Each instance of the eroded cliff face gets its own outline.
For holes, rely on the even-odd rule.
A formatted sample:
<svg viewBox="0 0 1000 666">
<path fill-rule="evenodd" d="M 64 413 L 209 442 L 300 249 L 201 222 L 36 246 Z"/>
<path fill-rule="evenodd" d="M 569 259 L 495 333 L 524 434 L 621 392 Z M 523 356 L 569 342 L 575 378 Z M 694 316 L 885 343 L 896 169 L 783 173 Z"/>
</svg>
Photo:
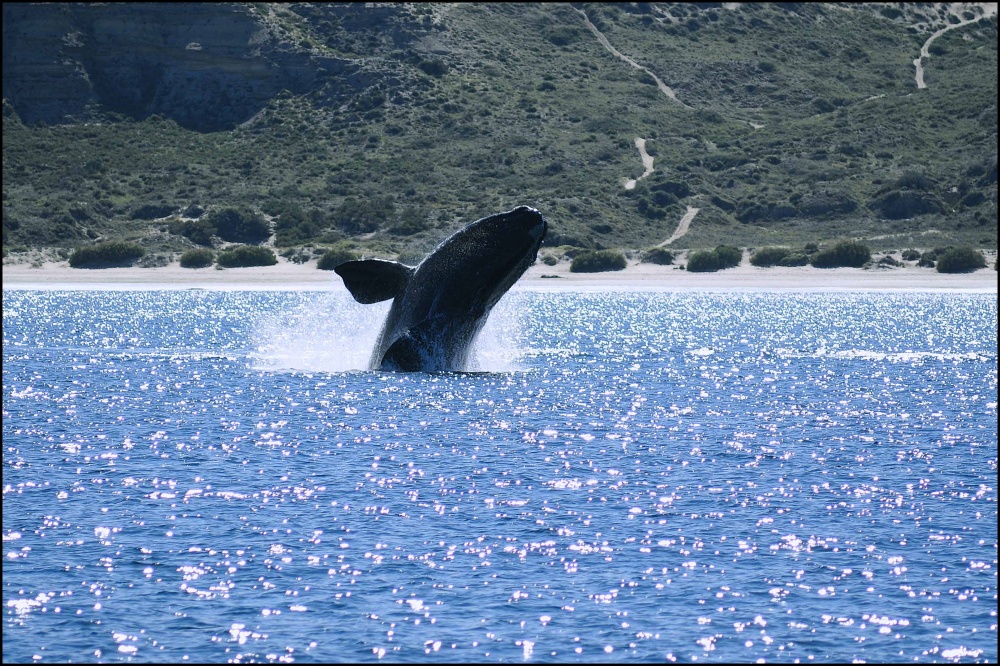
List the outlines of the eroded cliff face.
<svg viewBox="0 0 1000 666">
<path fill-rule="evenodd" d="M 292 41 L 266 5 L 189 3 L 3 4 L 3 97 L 25 123 L 67 123 L 98 119 L 108 111 L 139 119 L 158 113 L 188 128 L 203 131 L 226 129 L 247 121 L 282 89 L 298 95 L 321 87 L 331 99 L 351 95 L 371 82 L 373 75 L 362 61 L 325 55 L 318 50 Z"/>
</svg>

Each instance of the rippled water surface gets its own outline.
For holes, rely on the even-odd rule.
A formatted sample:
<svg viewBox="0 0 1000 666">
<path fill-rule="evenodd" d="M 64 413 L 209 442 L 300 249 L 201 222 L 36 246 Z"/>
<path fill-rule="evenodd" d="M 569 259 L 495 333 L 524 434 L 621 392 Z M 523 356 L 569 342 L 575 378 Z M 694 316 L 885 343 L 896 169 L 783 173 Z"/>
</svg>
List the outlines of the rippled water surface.
<svg viewBox="0 0 1000 666">
<path fill-rule="evenodd" d="M 865 293 L 511 293 L 499 306 L 478 343 L 472 373 L 400 374 L 363 371 L 386 308 L 356 305 L 343 293 L 160 291 L 8 291 L 3 293 L 3 661 L 723 661 L 997 661 L 997 302 L 995 294 Z"/>
</svg>

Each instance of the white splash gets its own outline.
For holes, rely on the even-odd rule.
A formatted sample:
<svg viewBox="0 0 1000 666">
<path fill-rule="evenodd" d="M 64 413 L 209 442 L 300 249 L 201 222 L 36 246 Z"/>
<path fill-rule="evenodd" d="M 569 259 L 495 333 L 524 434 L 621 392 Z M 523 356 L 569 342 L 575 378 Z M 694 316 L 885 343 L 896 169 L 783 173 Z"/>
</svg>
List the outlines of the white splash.
<svg viewBox="0 0 1000 666">
<path fill-rule="evenodd" d="M 372 353 L 390 306 L 390 301 L 369 305 L 359 304 L 345 292 L 319 294 L 314 299 L 288 310 L 274 313 L 261 322 L 256 333 L 258 344 L 251 356 L 255 369 L 270 371 L 343 372 L 368 369 Z M 483 328 L 473 341 L 464 372 L 511 372 L 519 369 L 521 323 L 522 319 L 517 294 L 507 293 L 492 310 Z"/>
<path fill-rule="evenodd" d="M 390 302 L 367 305 L 358 304 L 347 292 L 321 295 L 288 311 L 277 312 L 261 322 L 257 332 L 258 344 L 256 352 L 251 354 L 257 369 L 274 371 L 289 370 L 296 371 L 339 372 L 368 369 L 371 353 L 389 308 Z"/>
<path fill-rule="evenodd" d="M 528 303 L 522 295 L 508 292 L 492 310 L 483 328 L 472 343 L 469 357 L 463 370 L 473 372 L 513 372 L 523 369 L 520 363 L 523 345 L 522 338 L 523 312 Z"/>
</svg>

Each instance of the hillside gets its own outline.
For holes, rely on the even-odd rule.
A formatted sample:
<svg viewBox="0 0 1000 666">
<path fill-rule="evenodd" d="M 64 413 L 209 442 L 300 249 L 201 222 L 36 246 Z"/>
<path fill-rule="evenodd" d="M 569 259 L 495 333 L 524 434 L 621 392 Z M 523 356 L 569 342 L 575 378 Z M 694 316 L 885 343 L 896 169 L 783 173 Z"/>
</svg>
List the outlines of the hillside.
<svg viewBox="0 0 1000 666">
<path fill-rule="evenodd" d="M 194 245 L 175 223 L 227 205 L 251 208 L 268 216 L 277 247 L 348 247 L 370 255 L 414 257 L 471 219 L 521 204 L 537 206 L 550 221 L 549 245 L 641 249 L 672 239 L 672 248 L 709 247 L 721 242 L 746 246 L 862 239 L 874 249 L 970 244 L 995 250 L 997 242 L 997 5 L 909 3 L 831 4 L 802 3 L 450 4 L 5 4 L 3 11 L 3 240 L 5 254 L 31 248 L 70 248 L 104 239 L 136 240 L 161 262 Z"/>
</svg>

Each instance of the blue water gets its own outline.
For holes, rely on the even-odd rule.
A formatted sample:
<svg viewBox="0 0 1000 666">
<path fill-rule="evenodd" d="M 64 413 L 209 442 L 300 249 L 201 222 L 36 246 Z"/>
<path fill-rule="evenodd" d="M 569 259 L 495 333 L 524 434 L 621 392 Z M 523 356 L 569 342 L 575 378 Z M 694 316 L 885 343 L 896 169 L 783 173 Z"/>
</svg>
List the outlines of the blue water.
<svg viewBox="0 0 1000 666">
<path fill-rule="evenodd" d="M 477 344 L 473 373 L 399 374 L 363 371 L 385 308 L 355 305 L 344 293 L 165 291 L 4 291 L 3 296 L 3 661 L 850 661 L 997 661 L 997 301 L 995 293 L 616 293 L 514 292 L 502 301 Z"/>
</svg>

